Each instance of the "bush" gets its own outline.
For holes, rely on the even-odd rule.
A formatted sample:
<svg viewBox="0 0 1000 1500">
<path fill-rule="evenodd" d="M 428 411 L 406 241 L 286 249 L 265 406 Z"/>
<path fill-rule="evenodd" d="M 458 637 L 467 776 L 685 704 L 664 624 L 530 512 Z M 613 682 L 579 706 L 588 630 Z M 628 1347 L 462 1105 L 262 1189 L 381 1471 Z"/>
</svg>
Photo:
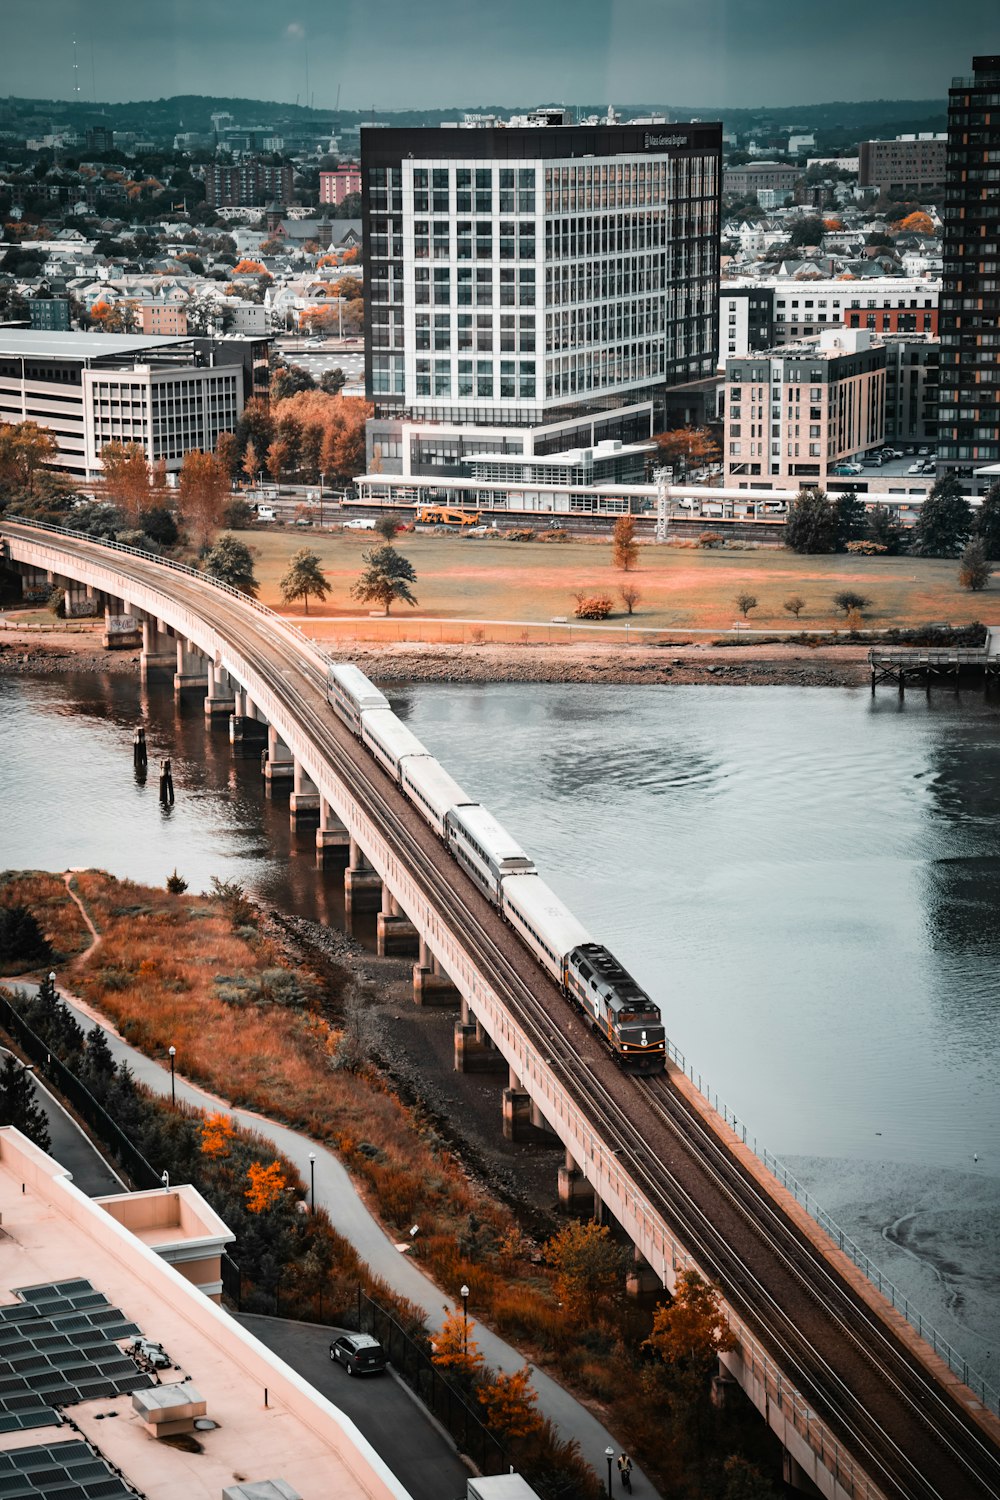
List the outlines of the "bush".
<svg viewBox="0 0 1000 1500">
<path fill-rule="evenodd" d="M 710 532 L 705 532 L 700 535 L 697 542 L 698 547 L 709 549 L 723 544 L 724 539 L 721 534 Z"/>
<path fill-rule="evenodd" d="M 187 890 L 189 884 L 178 873 L 175 866 L 174 872 L 167 878 L 166 885 L 166 889 L 172 894 L 181 894 Z"/>
<path fill-rule="evenodd" d="M 961 587 L 974 591 L 980 591 L 986 588 L 993 571 L 992 565 L 987 557 L 985 543 L 977 537 L 968 543 L 961 554 L 958 580 Z"/>
<path fill-rule="evenodd" d="M 890 549 L 886 544 L 870 540 L 857 540 L 846 543 L 846 551 L 852 555 L 872 556 L 887 555 Z"/>
<path fill-rule="evenodd" d="M 52 957 L 51 947 L 34 915 L 24 906 L 16 905 L 7 907 L 0 907 L 0 962 L 6 966 L 12 963 L 39 964 L 49 962 Z"/>
<path fill-rule="evenodd" d="M 576 607 L 574 613 L 577 618 L 588 620 L 605 620 L 612 614 L 613 602 L 610 596 L 604 595 L 586 596 L 579 593 L 576 597 Z"/>
</svg>

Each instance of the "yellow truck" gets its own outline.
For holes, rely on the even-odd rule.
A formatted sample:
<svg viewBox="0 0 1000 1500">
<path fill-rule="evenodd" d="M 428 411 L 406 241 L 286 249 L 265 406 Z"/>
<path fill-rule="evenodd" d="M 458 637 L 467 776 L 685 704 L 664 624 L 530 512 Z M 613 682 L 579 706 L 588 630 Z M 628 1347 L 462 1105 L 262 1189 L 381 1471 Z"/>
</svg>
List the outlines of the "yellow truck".
<svg viewBox="0 0 1000 1500">
<path fill-rule="evenodd" d="M 417 523 L 461 527 L 467 527 L 476 525 L 480 523 L 480 513 L 467 511 L 441 506 L 424 506 L 417 509 Z"/>
</svg>

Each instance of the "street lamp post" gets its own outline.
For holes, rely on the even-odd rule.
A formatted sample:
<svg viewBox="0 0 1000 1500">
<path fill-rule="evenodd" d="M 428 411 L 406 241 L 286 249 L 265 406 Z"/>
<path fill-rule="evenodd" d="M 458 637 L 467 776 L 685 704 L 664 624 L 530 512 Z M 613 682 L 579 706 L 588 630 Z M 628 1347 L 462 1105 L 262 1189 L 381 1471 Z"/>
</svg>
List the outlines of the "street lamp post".
<svg viewBox="0 0 1000 1500">
<path fill-rule="evenodd" d="M 470 1288 L 464 1283 L 460 1289 L 463 1306 L 463 1356 L 467 1357 L 468 1347 L 468 1298 L 470 1294 Z"/>
<path fill-rule="evenodd" d="M 613 1447 L 609 1446 L 605 1450 L 605 1456 L 607 1461 L 608 1479 L 608 1496 L 612 1497 L 612 1463 L 614 1452 Z"/>
<path fill-rule="evenodd" d="M 315 1168 L 316 1156 L 314 1152 L 309 1152 L 310 1176 L 310 1212 L 315 1213 Z"/>
<path fill-rule="evenodd" d="M 171 1045 L 169 1049 L 170 1066 L 171 1074 L 171 1099 L 172 1107 L 176 1106 L 175 1087 L 175 1069 L 176 1047 Z"/>
</svg>

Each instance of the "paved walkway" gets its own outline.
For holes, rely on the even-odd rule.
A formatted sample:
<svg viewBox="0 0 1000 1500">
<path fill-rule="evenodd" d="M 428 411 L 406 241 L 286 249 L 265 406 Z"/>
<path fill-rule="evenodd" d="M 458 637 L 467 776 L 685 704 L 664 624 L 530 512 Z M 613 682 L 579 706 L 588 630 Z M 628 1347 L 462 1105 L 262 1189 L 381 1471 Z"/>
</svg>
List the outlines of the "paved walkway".
<svg viewBox="0 0 1000 1500">
<path fill-rule="evenodd" d="M 32 1071 L 32 1082 L 36 1101 L 46 1113 L 51 1141 L 51 1156 L 70 1172 L 77 1187 L 91 1198 L 126 1191 L 125 1184 L 105 1160 L 81 1127 L 37 1074 Z M 38 988 L 22 983 L 19 988 Z M 7 1049 L 0 1048 L 0 1053 L 6 1054 Z"/>
<path fill-rule="evenodd" d="M 175 1079 L 176 1098 L 197 1108 L 225 1112 L 242 1128 L 259 1133 L 291 1161 L 306 1185 L 310 1179 L 310 1152 L 315 1153 L 315 1202 L 327 1211 L 336 1229 L 348 1239 L 368 1265 L 398 1293 L 423 1309 L 429 1329 L 438 1331 L 446 1315 L 456 1310 L 456 1305 L 405 1253 L 401 1253 L 366 1207 L 339 1158 L 321 1143 L 253 1112 L 232 1107 L 231 1103 L 188 1082 L 179 1073 Z M 601 1477 L 606 1474 L 605 1450 L 611 1446 L 617 1455 L 621 1447 L 595 1417 L 551 1377 L 536 1368 L 531 1374 L 540 1412 L 552 1422 L 564 1439 L 577 1439 L 581 1453 Z M 135 1077 L 157 1094 L 170 1097 L 171 1083 L 169 1067 L 151 1059 L 128 1044 L 99 1012 L 61 988 L 61 996 L 85 1031 L 95 1024 L 102 1028 L 116 1062 L 127 1062 Z M 524 1367 L 524 1356 L 481 1324 L 476 1324 L 475 1337 L 488 1364 L 509 1374 Z M 633 1494 L 655 1500 L 656 1491 L 638 1468 L 633 1470 Z"/>
</svg>

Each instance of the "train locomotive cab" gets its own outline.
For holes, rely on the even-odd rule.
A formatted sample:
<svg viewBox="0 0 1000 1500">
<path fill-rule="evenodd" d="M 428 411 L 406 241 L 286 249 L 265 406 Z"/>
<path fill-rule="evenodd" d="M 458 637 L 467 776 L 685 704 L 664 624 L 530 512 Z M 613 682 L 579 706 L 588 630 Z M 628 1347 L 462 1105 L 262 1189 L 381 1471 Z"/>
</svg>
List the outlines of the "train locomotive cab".
<svg viewBox="0 0 1000 1500">
<path fill-rule="evenodd" d="M 595 1029 L 604 1037 L 621 1065 L 629 1071 L 651 1073 L 663 1071 L 665 1064 L 665 1035 L 658 1007 L 606 948 L 596 943 L 588 943 L 573 949 L 566 959 L 565 985 L 568 993 L 593 1019 Z"/>
</svg>

